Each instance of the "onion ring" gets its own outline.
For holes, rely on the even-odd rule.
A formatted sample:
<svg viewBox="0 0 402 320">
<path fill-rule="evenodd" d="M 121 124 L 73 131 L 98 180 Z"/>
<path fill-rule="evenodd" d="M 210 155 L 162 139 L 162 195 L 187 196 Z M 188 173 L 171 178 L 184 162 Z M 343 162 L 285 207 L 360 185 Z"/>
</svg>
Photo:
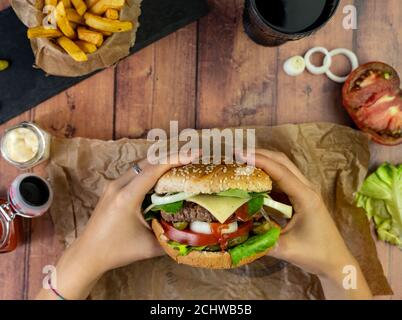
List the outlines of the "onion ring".
<svg viewBox="0 0 402 320">
<path fill-rule="evenodd" d="M 183 192 L 175 194 L 161 196 L 159 195 L 154 193 L 151 197 L 152 204 L 161 205 L 168 204 L 176 202 L 185 200 L 195 195 L 195 194 Z"/>
<path fill-rule="evenodd" d="M 348 75 L 343 77 L 335 75 L 329 68 L 326 72 L 327 77 L 335 82 L 340 83 L 344 83 L 348 78 L 351 72 L 358 68 L 359 64 L 358 59 L 355 53 L 347 49 L 343 48 L 338 48 L 329 52 L 329 55 L 325 57 L 324 62 L 325 65 L 325 60 L 333 57 L 337 55 L 343 55 L 349 59 L 352 67 L 351 71 Z"/>
<path fill-rule="evenodd" d="M 304 57 L 306 65 L 307 70 L 311 73 L 315 75 L 319 75 L 324 74 L 328 71 L 332 63 L 332 58 L 327 49 L 323 47 L 315 47 L 307 51 L 307 52 Z M 318 67 L 313 64 L 312 63 L 310 59 L 313 54 L 318 52 L 321 53 L 325 54 L 325 58 L 322 66 Z"/>
</svg>

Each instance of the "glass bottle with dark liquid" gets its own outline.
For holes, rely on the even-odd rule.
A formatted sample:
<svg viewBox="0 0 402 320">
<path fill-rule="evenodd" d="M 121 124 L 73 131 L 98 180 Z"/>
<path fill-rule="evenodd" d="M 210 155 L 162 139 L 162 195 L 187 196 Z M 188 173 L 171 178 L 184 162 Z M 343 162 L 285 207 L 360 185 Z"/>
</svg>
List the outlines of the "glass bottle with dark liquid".
<svg viewBox="0 0 402 320">
<path fill-rule="evenodd" d="M 244 24 L 245 30 L 252 40 L 259 44 L 267 46 L 278 46 L 288 41 L 300 39 L 310 35 L 326 24 L 334 14 L 339 4 L 339 0 L 246 0 L 245 4 L 244 19 Z"/>
</svg>

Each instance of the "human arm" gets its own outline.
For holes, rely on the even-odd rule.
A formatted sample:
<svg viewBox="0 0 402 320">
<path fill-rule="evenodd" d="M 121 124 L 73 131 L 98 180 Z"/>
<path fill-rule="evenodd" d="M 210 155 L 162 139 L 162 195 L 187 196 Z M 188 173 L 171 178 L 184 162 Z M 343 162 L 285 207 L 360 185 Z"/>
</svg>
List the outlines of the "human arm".
<svg viewBox="0 0 402 320">
<path fill-rule="evenodd" d="M 372 295 L 358 263 L 350 252 L 340 234 L 321 196 L 314 187 L 299 170 L 284 154 L 266 150 L 257 150 L 255 154 L 250 156 L 247 160 L 251 161 L 255 160 L 255 165 L 268 173 L 281 190 L 287 194 L 293 206 L 295 215 L 283 231 L 278 245 L 270 254 L 278 258 L 289 262 L 310 273 L 316 274 L 320 280 L 327 299 L 371 299 Z M 343 282 L 346 275 L 343 273 L 345 265 L 355 267 L 357 288 L 348 290 L 343 287 Z"/>
<path fill-rule="evenodd" d="M 141 206 L 145 196 L 149 190 L 153 188 L 160 176 L 174 166 L 182 165 L 190 162 L 192 158 L 181 155 L 180 160 L 170 157 L 169 164 L 159 165 L 153 165 L 142 159 L 138 164 L 143 171 L 137 175 L 131 169 L 120 178 L 108 184 L 83 232 L 78 238 L 63 254 L 56 266 L 55 283 L 51 283 L 53 288 L 66 299 L 85 299 L 99 278 L 107 271 L 141 260 L 164 254 L 155 237 L 142 217 Z M 36 299 L 58 299 L 57 295 L 51 290 L 41 289 Z"/>
</svg>

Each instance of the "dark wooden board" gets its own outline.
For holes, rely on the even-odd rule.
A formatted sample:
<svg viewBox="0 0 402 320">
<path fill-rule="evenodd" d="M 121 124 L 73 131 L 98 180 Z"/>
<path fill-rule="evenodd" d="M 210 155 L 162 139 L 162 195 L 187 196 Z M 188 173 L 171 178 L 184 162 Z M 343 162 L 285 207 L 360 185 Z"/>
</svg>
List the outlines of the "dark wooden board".
<svg viewBox="0 0 402 320">
<path fill-rule="evenodd" d="M 29 42 L 26 36 L 26 28 L 18 19 L 13 10 L 10 8 L 0 12 L 0 57 L 11 61 L 11 67 L 0 74 L 0 124 L 16 116 L 85 79 L 92 75 L 71 78 L 65 77 L 48 76 L 41 70 L 33 68 L 34 58 Z M 144 0 L 142 6 L 142 14 L 140 18 L 141 27 L 138 31 L 136 45 L 129 51 L 132 54 L 201 17 L 207 13 L 207 8 L 205 0 Z"/>
</svg>

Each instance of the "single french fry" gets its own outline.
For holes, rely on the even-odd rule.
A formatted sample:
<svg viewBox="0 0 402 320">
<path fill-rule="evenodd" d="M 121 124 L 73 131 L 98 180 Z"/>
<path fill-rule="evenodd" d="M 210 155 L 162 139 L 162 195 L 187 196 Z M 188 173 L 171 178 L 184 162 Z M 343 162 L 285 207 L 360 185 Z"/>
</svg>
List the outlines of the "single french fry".
<svg viewBox="0 0 402 320">
<path fill-rule="evenodd" d="M 87 7 L 90 8 L 97 2 L 100 0 L 86 0 Z"/>
<path fill-rule="evenodd" d="M 112 9 L 108 8 L 105 13 L 105 17 L 109 19 L 116 20 L 120 19 L 119 18 L 119 11 L 115 9 Z"/>
<path fill-rule="evenodd" d="M 63 2 L 59 2 L 57 6 L 56 5 L 55 15 L 58 27 L 64 35 L 71 39 L 73 39 L 76 37 L 76 33 L 72 26 L 67 18 L 67 17 Z"/>
<path fill-rule="evenodd" d="M 65 9 L 70 8 L 72 7 L 71 0 L 62 0 L 62 1 L 64 5 Z"/>
<path fill-rule="evenodd" d="M 29 39 L 38 38 L 53 38 L 62 36 L 63 34 L 57 29 L 46 28 L 42 26 L 37 27 L 29 28 L 27 31 L 27 36 Z"/>
<path fill-rule="evenodd" d="M 111 32 L 99 30 L 89 27 L 89 31 L 90 30 L 101 33 L 106 37 L 110 36 L 114 33 Z"/>
<path fill-rule="evenodd" d="M 88 58 L 84 51 L 70 39 L 64 36 L 61 37 L 57 39 L 57 43 L 76 61 L 79 62 L 83 62 L 88 60 Z"/>
<path fill-rule="evenodd" d="M 79 27 L 77 28 L 78 38 L 81 40 L 86 41 L 95 45 L 98 47 L 100 47 L 103 43 L 103 35 L 99 32 L 89 30 L 83 27 Z"/>
<path fill-rule="evenodd" d="M 127 31 L 132 30 L 133 26 L 132 22 L 128 21 L 113 20 L 97 16 L 90 13 L 86 13 L 84 16 L 86 25 L 98 30 L 112 32 L 123 32 Z"/>
<path fill-rule="evenodd" d="M 86 53 L 89 54 L 93 53 L 97 50 L 97 46 L 93 44 L 82 40 L 77 40 L 79 41 L 75 41 L 75 42 L 80 49 Z"/>
<path fill-rule="evenodd" d="M 107 10 L 108 9 L 120 9 L 124 6 L 125 2 L 125 0 L 99 0 L 91 7 L 89 11 L 94 14 L 101 15 L 103 15 Z"/>
<path fill-rule="evenodd" d="M 45 0 L 45 6 L 51 6 L 56 7 L 57 5 L 57 0 Z"/>
<path fill-rule="evenodd" d="M 67 19 L 71 22 L 69 23 L 84 24 L 85 22 L 85 21 L 83 17 L 79 15 L 75 9 L 71 8 L 67 9 L 66 8 L 66 13 Z"/>
<path fill-rule="evenodd" d="M 87 10 L 87 6 L 83 0 L 71 0 L 73 5 L 76 9 L 77 13 L 81 16 L 85 15 L 84 14 Z"/>
</svg>

